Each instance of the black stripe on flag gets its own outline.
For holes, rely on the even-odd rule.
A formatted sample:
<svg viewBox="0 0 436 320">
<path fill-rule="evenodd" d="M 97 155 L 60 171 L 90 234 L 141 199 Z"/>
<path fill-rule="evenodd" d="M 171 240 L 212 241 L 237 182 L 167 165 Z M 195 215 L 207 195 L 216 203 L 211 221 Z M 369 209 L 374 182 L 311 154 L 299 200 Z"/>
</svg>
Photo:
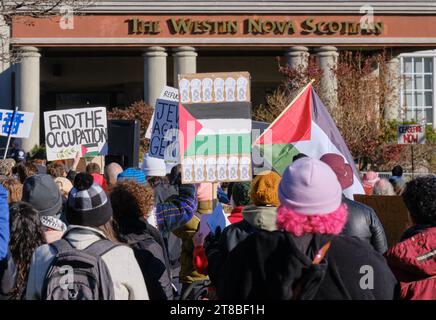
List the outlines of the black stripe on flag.
<svg viewBox="0 0 436 320">
<path fill-rule="evenodd" d="M 207 104 L 203 103 L 199 104 L 182 104 L 185 108 L 191 115 L 197 119 L 236 119 L 234 118 L 243 119 L 251 119 L 251 102 L 227 102 L 223 103 L 213 103 Z"/>
</svg>

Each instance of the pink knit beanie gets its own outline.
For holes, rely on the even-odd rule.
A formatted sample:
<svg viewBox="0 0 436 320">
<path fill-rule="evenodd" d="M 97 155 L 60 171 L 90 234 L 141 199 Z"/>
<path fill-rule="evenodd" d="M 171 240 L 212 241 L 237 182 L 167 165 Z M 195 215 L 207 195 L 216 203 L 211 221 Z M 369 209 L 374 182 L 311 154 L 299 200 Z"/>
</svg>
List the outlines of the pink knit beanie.
<svg viewBox="0 0 436 320">
<path fill-rule="evenodd" d="M 297 213 L 305 215 L 319 215 L 328 214 L 335 211 L 340 207 L 342 198 L 342 188 L 334 172 L 328 165 L 321 161 L 309 158 L 302 158 L 286 168 L 279 186 L 279 198 L 281 205 Z"/>
</svg>

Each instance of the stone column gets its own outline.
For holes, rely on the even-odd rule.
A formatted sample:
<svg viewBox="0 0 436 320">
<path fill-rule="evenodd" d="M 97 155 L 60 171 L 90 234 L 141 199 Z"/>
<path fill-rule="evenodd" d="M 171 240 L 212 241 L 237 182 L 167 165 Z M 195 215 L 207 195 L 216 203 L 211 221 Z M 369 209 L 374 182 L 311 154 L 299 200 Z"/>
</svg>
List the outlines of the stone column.
<svg viewBox="0 0 436 320">
<path fill-rule="evenodd" d="M 18 71 L 17 84 L 18 88 L 17 104 L 20 111 L 33 112 L 34 116 L 29 138 L 22 140 L 22 147 L 28 153 L 35 145 L 39 145 L 40 141 L 40 58 L 41 56 L 37 47 L 20 47 L 20 62 L 18 66 Z"/>
<path fill-rule="evenodd" d="M 339 55 L 336 47 L 330 46 L 324 46 L 316 49 L 317 62 L 323 73 L 320 82 L 320 95 L 325 99 L 324 103 L 330 108 L 334 108 L 338 103 L 337 88 L 338 90 L 337 78 L 335 72 Z"/>
<path fill-rule="evenodd" d="M 167 84 L 167 69 L 166 62 L 167 54 L 164 47 L 159 47 L 155 46 L 149 48 L 143 53 L 144 61 L 144 101 L 151 106 L 155 106 L 156 100 L 159 96 L 163 87 Z"/>
<path fill-rule="evenodd" d="M 286 62 L 291 68 L 299 70 L 300 68 L 304 70 L 305 69 L 307 68 L 309 55 L 308 48 L 303 46 L 294 46 L 289 48 L 285 54 Z"/>
<path fill-rule="evenodd" d="M 8 60 L 10 51 L 9 49 L 10 43 L 10 29 L 3 18 L 0 14 L 0 108 L 6 108 L 11 107 L 11 73 L 10 64 Z"/>
<path fill-rule="evenodd" d="M 186 46 L 182 46 L 175 49 L 173 54 L 174 68 L 174 73 L 173 77 L 174 81 L 174 87 L 178 87 L 178 74 L 196 73 L 196 58 L 198 55 L 193 47 Z"/>
<path fill-rule="evenodd" d="M 400 101 L 400 76 L 400 60 L 398 57 L 394 57 L 387 63 L 386 70 L 386 92 L 384 110 L 384 120 L 389 121 L 399 119 L 401 110 Z"/>
</svg>

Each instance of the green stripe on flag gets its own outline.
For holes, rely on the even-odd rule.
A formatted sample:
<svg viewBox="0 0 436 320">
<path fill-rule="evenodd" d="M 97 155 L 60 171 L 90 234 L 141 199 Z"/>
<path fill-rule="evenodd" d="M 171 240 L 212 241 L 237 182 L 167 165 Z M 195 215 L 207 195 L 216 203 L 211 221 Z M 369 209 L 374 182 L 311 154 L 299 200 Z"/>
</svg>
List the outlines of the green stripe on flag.
<svg viewBox="0 0 436 320">
<path fill-rule="evenodd" d="M 218 155 L 241 154 L 251 154 L 251 133 L 242 133 L 240 134 L 231 134 L 209 135 L 197 135 L 193 141 L 189 145 L 185 153 L 185 156 L 199 156 Z"/>
<path fill-rule="evenodd" d="M 278 173 L 282 175 L 286 167 L 291 164 L 294 156 L 300 153 L 298 149 L 297 149 L 291 144 L 268 144 L 266 145 L 255 145 L 255 147 L 259 149 L 261 155 L 267 163 L 271 164 L 272 168 Z"/>
</svg>

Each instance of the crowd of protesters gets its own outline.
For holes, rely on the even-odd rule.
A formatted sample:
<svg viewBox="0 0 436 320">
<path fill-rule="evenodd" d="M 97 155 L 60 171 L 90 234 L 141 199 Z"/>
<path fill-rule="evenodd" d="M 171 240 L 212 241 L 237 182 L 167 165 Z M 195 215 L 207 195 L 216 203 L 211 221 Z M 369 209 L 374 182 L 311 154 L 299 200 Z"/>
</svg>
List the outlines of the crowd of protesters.
<svg viewBox="0 0 436 320">
<path fill-rule="evenodd" d="M 374 210 L 345 196 L 342 192 L 353 184 L 351 168 L 340 155 L 327 154 L 318 160 L 300 154 L 281 176 L 274 171 L 265 171 L 255 176 L 251 182 L 238 182 L 220 185 L 211 183 L 181 184 L 180 167 L 168 168 L 163 160 L 145 156 L 141 168 L 122 168 L 118 163 L 109 163 L 103 169 L 94 163 L 88 164 L 83 172 L 78 172 L 80 157 L 76 156 L 70 168 L 62 160 L 47 164 L 44 159 L 27 161 L 21 152 L 15 150 L 11 158 L 0 160 L 0 299 L 55 300 L 105 299 L 134 300 L 219 299 L 388 299 L 436 299 L 436 176 L 430 175 L 404 182 L 401 167 L 395 167 L 389 180 L 379 178 L 375 172 L 367 172 L 362 180 L 366 193 L 377 195 L 401 195 L 408 209 L 412 227 L 405 231 L 400 242 L 389 249 L 384 229 Z M 206 235 L 199 232 L 202 216 L 212 213 L 219 202 L 229 209 L 228 219 L 231 225 Z"/>
</svg>

